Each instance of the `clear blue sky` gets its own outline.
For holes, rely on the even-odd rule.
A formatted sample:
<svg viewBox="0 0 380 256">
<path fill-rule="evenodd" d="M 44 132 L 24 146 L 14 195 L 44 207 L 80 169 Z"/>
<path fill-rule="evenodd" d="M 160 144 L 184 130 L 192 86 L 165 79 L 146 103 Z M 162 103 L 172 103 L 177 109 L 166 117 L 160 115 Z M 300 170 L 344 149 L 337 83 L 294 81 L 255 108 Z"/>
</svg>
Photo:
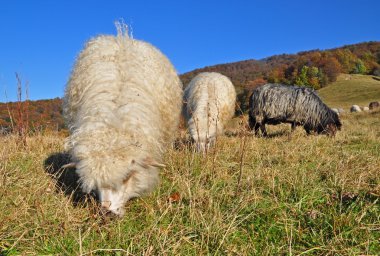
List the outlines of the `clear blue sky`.
<svg viewBox="0 0 380 256">
<path fill-rule="evenodd" d="M 99 34 L 115 34 L 114 21 L 123 18 L 126 23 L 132 26 L 134 38 L 150 42 L 166 54 L 180 73 L 211 65 L 249 59 L 259 59 L 276 54 L 291 53 L 319 48 L 326 49 L 366 41 L 380 41 L 380 0 L 256 0 L 213 1 L 201 0 L 152 1 L 136 0 L 132 1 L 94 0 L 2 0 L 0 4 L 0 102 L 6 102 L 5 89 L 11 101 L 16 99 L 16 81 L 14 73 L 18 71 L 24 81 L 29 81 L 30 99 L 46 99 L 63 96 L 64 89 L 76 56 L 88 39 Z"/>
</svg>

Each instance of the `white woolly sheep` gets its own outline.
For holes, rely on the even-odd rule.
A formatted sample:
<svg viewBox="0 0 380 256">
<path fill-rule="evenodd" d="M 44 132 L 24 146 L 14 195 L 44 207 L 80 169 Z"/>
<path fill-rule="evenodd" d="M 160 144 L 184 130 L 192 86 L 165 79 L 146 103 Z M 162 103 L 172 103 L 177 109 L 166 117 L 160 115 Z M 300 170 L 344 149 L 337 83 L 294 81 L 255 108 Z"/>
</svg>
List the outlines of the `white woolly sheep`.
<svg viewBox="0 0 380 256">
<path fill-rule="evenodd" d="M 362 111 L 360 107 L 357 105 L 352 105 L 350 109 L 350 112 L 361 112 Z"/>
<path fill-rule="evenodd" d="M 365 106 L 362 108 L 364 112 L 365 110 L 366 112 L 370 110 L 369 107 Z"/>
<path fill-rule="evenodd" d="M 196 145 L 198 151 L 206 152 L 209 147 L 215 143 L 216 136 L 222 134 L 226 123 L 233 117 L 235 109 L 236 95 L 235 89 L 230 79 L 223 75 L 215 72 L 204 72 L 199 74 L 190 81 L 184 92 L 184 100 L 185 104 L 184 109 L 184 113 L 188 126 L 190 134 Z"/>
<path fill-rule="evenodd" d="M 124 214 L 124 204 L 130 199 L 146 193 L 152 190 L 159 180 L 157 167 L 162 167 L 163 153 L 171 143 L 179 122 L 179 118 L 182 101 L 182 84 L 174 68 L 168 59 L 157 49 L 148 43 L 130 38 L 127 33 L 119 31 L 118 36 L 99 36 L 89 41 L 78 57 L 66 89 L 64 99 L 64 114 L 70 130 L 70 135 L 66 143 L 66 147 L 71 155 L 80 179 L 82 190 L 87 193 L 96 192 L 103 208 L 120 216 Z"/>
</svg>

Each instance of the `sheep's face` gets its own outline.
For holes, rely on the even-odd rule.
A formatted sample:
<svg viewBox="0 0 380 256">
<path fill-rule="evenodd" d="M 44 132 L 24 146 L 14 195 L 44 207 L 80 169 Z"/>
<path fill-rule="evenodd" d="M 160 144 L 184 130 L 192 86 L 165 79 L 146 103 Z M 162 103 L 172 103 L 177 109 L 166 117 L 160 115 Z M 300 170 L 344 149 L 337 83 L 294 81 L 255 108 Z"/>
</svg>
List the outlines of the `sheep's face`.
<svg viewBox="0 0 380 256">
<path fill-rule="evenodd" d="M 140 183 L 138 179 L 137 171 L 132 171 L 128 176 L 128 177 L 123 180 L 121 184 L 116 187 L 110 187 L 104 186 L 99 188 L 97 192 L 102 209 L 107 210 L 105 211 L 111 212 L 121 217 L 126 213 L 124 207 L 127 202 L 132 198 L 137 197 L 141 194 L 145 192 L 141 188 Z"/>
<path fill-rule="evenodd" d="M 157 167 L 164 167 L 164 165 L 158 163 L 150 157 L 146 157 L 141 161 L 132 161 L 129 167 L 128 175 L 114 187 L 104 186 L 99 186 L 97 190 L 98 195 L 102 208 L 117 215 L 121 217 L 126 213 L 124 207 L 127 201 L 133 198 L 141 196 L 141 195 L 151 191 L 158 182 L 158 176 Z"/>
<path fill-rule="evenodd" d="M 318 126 L 317 131 L 319 133 L 326 134 L 326 135 L 334 137 L 336 134 L 336 132 L 341 130 L 342 123 L 341 122 L 338 115 L 334 112 L 332 112 L 332 116 L 331 118 L 325 126 L 321 125 Z"/>
<path fill-rule="evenodd" d="M 116 189 L 110 188 L 102 188 L 98 190 L 98 194 L 101 205 L 102 208 L 119 216 L 122 217 L 125 213 L 124 205 L 129 200 L 128 196 L 126 192 L 127 190 L 125 185 L 123 184 L 120 188 Z"/>
<path fill-rule="evenodd" d="M 335 136 L 338 129 L 338 128 L 335 124 L 329 123 L 331 124 L 328 124 L 325 130 L 325 133 L 329 136 L 335 137 L 333 136 Z"/>
<path fill-rule="evenodd" d="M 327 134 L 325 135 L 333 137 L 335 136 L 337 131 L 340 130 L 341 130 L 341 124 L 333 123 L 328 123 L 325 128 L 318 129 L 318 133 L 321 134 Z"/>
</svg>

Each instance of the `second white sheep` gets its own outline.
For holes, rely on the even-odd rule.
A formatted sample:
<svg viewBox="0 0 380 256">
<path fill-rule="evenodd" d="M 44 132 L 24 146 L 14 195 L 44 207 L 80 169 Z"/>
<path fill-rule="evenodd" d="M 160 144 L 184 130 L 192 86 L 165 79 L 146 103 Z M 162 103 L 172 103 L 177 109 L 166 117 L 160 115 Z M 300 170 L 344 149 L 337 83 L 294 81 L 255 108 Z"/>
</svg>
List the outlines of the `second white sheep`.
<svg viewBox="0 0 380 256">
<path fill-rule="evenodd" d="M 236 93 L 234 86 L 230 80 L 230 79 L 223 75 L 215 72 L 205 72 L 199 74 L 190 81 L 184 92 L 184 115 L 186 119 L 190 134 L 195 143 L 198 151 L 206 152 L 215 142 L 216 136 L 222 134 L 226 124 L 233 116 L 235 111 Z"/>
</svg>

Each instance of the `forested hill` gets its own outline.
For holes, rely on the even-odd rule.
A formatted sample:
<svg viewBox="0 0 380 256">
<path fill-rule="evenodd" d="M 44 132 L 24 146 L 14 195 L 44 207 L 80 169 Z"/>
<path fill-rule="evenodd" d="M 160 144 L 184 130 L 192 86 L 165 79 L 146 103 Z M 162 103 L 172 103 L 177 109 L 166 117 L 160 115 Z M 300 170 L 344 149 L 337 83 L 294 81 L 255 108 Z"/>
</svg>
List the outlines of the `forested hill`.
<svg viewBox="0 0 380 256">
<path fill-rule="evenodd" d="M 247 109 L 248 98 L 253 88 L 264 83 L 269 82 L 303 85 L 309 86 L 318 89 L 327 86 L 336 80 L 339 73 L 354 74 L 365 74 L 380 76 L 380 42 L 366 42 L 328 50 L 315 50 L 297 53 L 298 54 L 285 54 L 272 56 L 262 60 L 246 60 L 232 63 L 222 64 L 202 68 L 191 71 L 180 76 L 185 86 L 197 73 L 209 71 L 219 72 L 229 77 L 235 85 L 238 97 L 238 102 L 240 107 L 243 111 Z M 49 100 L 27 101 L 21 104 L 17 103 L 0 103 L 0 131 L 9 130 L 7 127 L 15 127 L 20 120 L 28 125 L 31 129 L 36 130 L 47 128 L 61 130 L 64 126 L 62 115 L 62 100 L 58 98 Z"/>
<path fill-rule="evenodd" d="M 16 128 L 21 125 L 29 127 L 29 130 L 35 131 L 39 131 L 47 129 L 52 130 L 60 130 L 64 128 L 64 122 L 62 114 L 62 101 L 59 97 L 54 99 L 46 100 L 29 101 L 18 102 L 0 103 L 0 133 L 6 133 Z"/>
<path fill-rule="evenodd" d="M 246 106 L 247 97 L 252 89 L 267 82 L 278 83 L 302 85 L 313 87 L 315 89 L 319 89 L 328 85 L 328 84 L 336 81 L 338 74 L 342 73 L 353 74 L 363 74 L 380 76 L 380 42 L 367 42 L 326 50 L 314 50 L 302 52 L 295 54 L 285 54 L 272 56 L 261 60 L 248 60 L 206 67 L 194 70 L 190 72 L 182 74 L 181 78 L 185 85 L 197 74 L 201 72 L 219 72 L 229 77 L 232 81 L 236 88 L 238 96 L 238 100 L 243 110 L 245 110 Z"/>
</svg>

